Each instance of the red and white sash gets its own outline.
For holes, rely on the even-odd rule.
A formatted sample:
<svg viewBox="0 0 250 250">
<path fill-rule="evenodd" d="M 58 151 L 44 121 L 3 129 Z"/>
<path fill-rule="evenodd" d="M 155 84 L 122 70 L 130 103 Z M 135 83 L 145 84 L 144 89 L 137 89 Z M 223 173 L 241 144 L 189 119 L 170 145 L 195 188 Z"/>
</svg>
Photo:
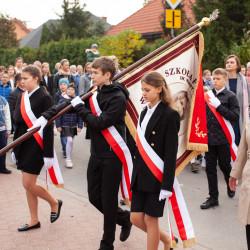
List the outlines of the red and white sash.
<svg viewBox="0 0 250 250">
<path fill-rule="evenodd" d="M 216 111 L 216 107 L 215 109 L 211 104 L 210 106 L 210 98 L 215 98 L 214 94 L 211 89 L 210 91 L 206 92 L 205 95 L 205 100 L 207 104 L 217 119 L 221 126 L 228 140 L 230 145 L 231 157 L 231 164 L 236 160 L 237 152 L 237 147 L 235 143 L 235 136 L 233 128 L 230 122 L 227 120 Z"/>
<path fill-rule="evenodd" d="M 129 150 L 125 142 L 119 133 L 114 126 L 112 126 L 108 128 L 101 131 L 101 132 L 113 150 L 121 161 L 123 165 L 122 174 L 121 185 L 121 189 L 122 195 L 125 200 L 128 199 L 131 201 L 132 194 L 130 190 L 130 186 L 133 167 L 132 158 Z M 90 107 L 92 112 L 95 116 L 100 116 L 102 112 L 97 101 L 97 92 L 89 98 Z"/>
<path fill-rule="evenodd" d="M 37 119 L 32 110 L 31 109 L 30 101 L 29 98 L 28 91 L 26 91 L 22 94 L 21 105 L 21 113 L 24 120 L 29 129 L 30 128 L 31 128 Z M 49 173 L 52 183 L 58 187 L 64 187 L 64 184 L 63 180 L 58 161 L 55 150 L 54 151 L 53 165 L 46 171 L 46 176 L 47 184 L 48 186 L 48 181 L 47 174 L 49 171 Z M 43 151 L 43 132 L 44 131 L 40 130 L 32 135 L 34 136 L 34 137 L 41 148 Z"/>
<path fill-rule="evenodd" d="M 171 201 L 172 208 L 175 218 L 176 223 L 178 228 L 179 234 L 183 242 L 184 248 L 195 244 L 195 236 L 192 223 L 183 197 L 179 183 L 176 176 L 174 180 L 173 192 L 172 196 L 168 199 Z M 163 160 L 161 159 L 148 143 L 141 128 L 139 123 L 140 119 L 139 117 L 137 128 L 136 138 L 138 149 L 143 159 L 151 171 L 157 179 L 161 182 L 163 178 L 164 164 Z M 172 247 L 175 247 L 176 243 L 172 232 L 170 220 L 169 215 L 169 203 L 168 206 L 168 215 L 169 229 L 171 233 L 170 235 L 172 243 Z"/>
</svg>

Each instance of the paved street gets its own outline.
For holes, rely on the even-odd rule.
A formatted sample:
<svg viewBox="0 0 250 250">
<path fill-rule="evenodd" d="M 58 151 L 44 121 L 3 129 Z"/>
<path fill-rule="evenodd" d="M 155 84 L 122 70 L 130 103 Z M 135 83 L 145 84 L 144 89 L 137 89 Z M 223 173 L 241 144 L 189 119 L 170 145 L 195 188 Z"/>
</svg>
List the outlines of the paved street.
<svg viewBox="0 0 250 250">
<path fill-rule="evenodd" d="M 39 216 L 42 228 L 23 233 L 17 232 L 17 227 L 29 221 L 29 217 L 28 208 L 24 190 L 21 183 L 21 173 L 15 169 L 10 159 L 10 153 L 7 154 L 7 164 L 10 169 L 13 170 L 13 174 L 7 175 L 0 174 L 0 249 L 83 249 L 94 250 L 98 249 L 99 243 L 102 233 L 102 217 L 96 209 L 88 202 L 87 193 L 86 171 L 89 154 L 89 141 L 85 141 L 85 129 L 81 134 L 76 137 L 72 157 L 74 165 L 73 169 L 66 169 L 62 155 L 59 139 L 59 133 L 55 137 L 55 146 L 60 163 L 65 183 L 65 189 L 59 189 L 55 188 L 51 185 L 50 190 L 56 198 L 61 198 L 64 202 L 60 219 L 54 224 L 49 223 L 50 208 L 46 202 L 39 200 Z M 193 224 L 196 236 L 197 245 L 191 249 L 203 250 L 207 249 L 220 250 L 247 250 L 245 236 L 245 227 L 237 221 L 237 214 L 239 190 L 237 190 L 236 197 L 232 199 L 227 197 L 226 189 L 226 185 L 220 170 L 219 173 L 220 206 L 213 209 L 205 210 L 201 210 L 199 206 L 205 201 L 208 196 L 206 175 L 204 169 L 200 169 L 199 174 L 193 174 L 187 166 L 182 172 L 178 178 L 181 185 L 184 196 Z M 124 243 L 119 241 L 120 228 L 118 226 L 115 244 L 115 249 L 130 250 L 135 250 L 146 249 L 146 235 L 142 232 L 134 227 L 132 228 L 131 237 Z M 161 226 L 164 230 L 168 231 L 166 213 L 160 221 Z M 171 220 L 174 231 L 174 235 L 178 236 L 173 216 L 171 214 Z M 45 185 L 45 176 L 43 171 L 39 179 L 40 184 Z M 181 242 L 178 249 L 182 249 Z M 164 249 L 161 244 L 159 249 Z"/>
</svg>

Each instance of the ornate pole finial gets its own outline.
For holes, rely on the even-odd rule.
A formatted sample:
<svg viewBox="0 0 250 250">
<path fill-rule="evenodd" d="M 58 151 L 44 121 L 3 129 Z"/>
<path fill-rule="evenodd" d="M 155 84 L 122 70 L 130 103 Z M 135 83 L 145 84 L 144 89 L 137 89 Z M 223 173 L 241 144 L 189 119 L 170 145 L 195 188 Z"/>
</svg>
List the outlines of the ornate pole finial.
<svg viewBox="0 0 250 250">
<path fill-rule="evenodd" d="M 200 23 L 198 23 L 198 25 L 200 28 L 205 25 L 209 25 L 211 21 L 213 21 L 217 19 L 218 17 L 219 12 L 217 8 L 216 10 L 214 10 L 212 14 L 211 14 L 209 18 L 205 17 L 204 17 Z"/>
</svg>

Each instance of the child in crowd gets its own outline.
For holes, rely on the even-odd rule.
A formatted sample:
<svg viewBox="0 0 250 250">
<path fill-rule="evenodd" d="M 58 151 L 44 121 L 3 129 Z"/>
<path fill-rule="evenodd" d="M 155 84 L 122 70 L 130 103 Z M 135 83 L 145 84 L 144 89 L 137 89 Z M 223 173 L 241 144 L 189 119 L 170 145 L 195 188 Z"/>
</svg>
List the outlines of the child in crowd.
<svg viewBox="0 0 250 250">
<path fill-rule="evenodd" d="M 3 96 L 8 102 L 8 97 L 10 93 L 12 90 L 10 86 L 9 77 L 9 75 L 7 71 L 4 71 L 2 74 L 2 80 L 0 86 L 0 95 Z"/>
<path fill-rule="evenodd" d="M 80 116 L 77 114 L 73 112 L 68 112 L 62 116 L 57 119 L 56 120 L 56 126 L 58 131 L 61 132 L 61 136 L 66 138 L 67 141 L 66 146 L 66 157 L 65 164 L 67 168 L 72 168 L 73 164 L 71 158 L 73 148 L 73 144 L 74 136 L 77 135 L 77 131 L 80 132 L 83 126 L 83 122 Z M 76 89 L 77 87 L 75 83 L 70 83 L 68 86 L 67 90 L 65 95 L 61 95 L 61 97 L 59 101 L 59 104 L 69 99 L 73 99 L 75 97 Z"/>
<path fill-rule="evenodd" d="M 98 45 L 96 44 L 92 44 L 91 49 L 86 49 L 86 51 L 85 51 L 87 54 L 87 61 L 89 62 L 93 62 L 95 59 L 96 58 L 100 57 L 100 52 L 98 50 Z"/>
<path fill-rule="evenodd" d="M 4 148 L 7 144 L 7 139 L 10 134 L 11 130 L 11 118 L 10 114 L 9 105 L 5 98 L 1 96 L 0 97 L 0 149 Z M 0 173 L 6 174 L 10 174 L 12 172 L 6 168 L 6 153 L 1 156 L 0 157 Z"/>
<path fill-rule="evenodd" d="M 203 86 L 206 86 L 210 89 L 214 88 L 213 87 L 212 79 L 211 75 L 211 71 L 209 70 L 204 70 L 203 75 Z"/>
<path fill-rule="evenodd" d="M 56 93 L 54 97 L 54 103 L 57 104 L 58 104 L 61 97 L 62 96 L 66 94 L 66 91 L 69 84 L 69 82 L 67 78 L 63 78 L 59 80 L 59 89 Z M 66 137 L 64 137 L 63 138 L 62 133 L 60 133 L 61 144 L 62 144 L 63 157 L 66 158 L 66 145 L 67 141 Z"/>
</svg>

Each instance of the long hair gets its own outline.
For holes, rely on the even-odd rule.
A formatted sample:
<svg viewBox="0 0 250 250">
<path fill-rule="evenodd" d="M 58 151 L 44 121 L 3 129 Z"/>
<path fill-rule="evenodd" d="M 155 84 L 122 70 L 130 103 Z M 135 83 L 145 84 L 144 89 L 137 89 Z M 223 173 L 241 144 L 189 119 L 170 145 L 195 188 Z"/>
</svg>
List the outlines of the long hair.
<svg viewBox="0 0 250 250">
<path fill-rule="evenodd" d="M 49 68 L 49 64 L 50 63 L 44 62 L 42 65 L 41 69 L 42 73 L 43 76 L 44 74 L 43 69 L 47 64 Z M 48 76 L 50 77 L 51 76 L 50 69 L 49 69 Z"/>
<path fill-rule="evenodd" d="M 141 82 L 145 82 L 145 83 L 157 88 L 157 87 L 162 86 L 162 90 L 160 93 L 160 98 L 163 103 L 171 107 L 172 107 L 172 102 L 171 93 L 169 88 L 167 85 L 165 78 L 159 73 L 155 71 L 151 71 L 142 77 Z"/>
</svg>

